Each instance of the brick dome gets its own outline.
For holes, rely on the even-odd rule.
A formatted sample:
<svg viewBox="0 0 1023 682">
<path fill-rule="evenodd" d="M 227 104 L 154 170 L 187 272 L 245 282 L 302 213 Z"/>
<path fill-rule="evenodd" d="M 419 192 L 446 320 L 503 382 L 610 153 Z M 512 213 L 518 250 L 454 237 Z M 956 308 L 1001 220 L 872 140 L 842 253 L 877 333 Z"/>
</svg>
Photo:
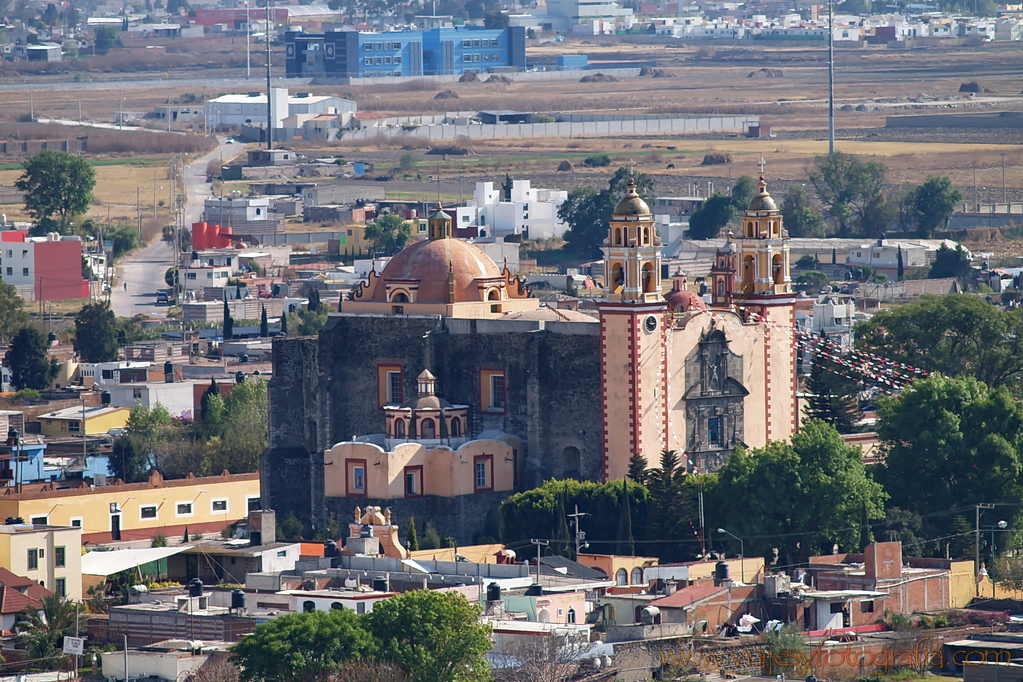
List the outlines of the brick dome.
<svg viewBox="0 0 1023 682">
<path fill-rule="evenodd" d="M 416 242 L 408 246 L 392 258 L 382 271 L 372 296 L 368 300 L 387 301 L 386 281 L 391 280 L 418 280 L 418 291 L 416 301 L 422 303 L 449 303 L 449 270 L 454 279 L 454 302 L 481 301 L 480 291 L 475 280 L 479 278 L 503 278 L 502 273 L 490 257 L 478 247 L 458 239 L 444 238 Z"/>
<path fill-rule="evenodd" d="M 706 303 L 701 297 L 694 293 L 684 289 L 675 288 L 664 296 L 671 312 L 707 311 L 707 307 Z"/>
</svg>

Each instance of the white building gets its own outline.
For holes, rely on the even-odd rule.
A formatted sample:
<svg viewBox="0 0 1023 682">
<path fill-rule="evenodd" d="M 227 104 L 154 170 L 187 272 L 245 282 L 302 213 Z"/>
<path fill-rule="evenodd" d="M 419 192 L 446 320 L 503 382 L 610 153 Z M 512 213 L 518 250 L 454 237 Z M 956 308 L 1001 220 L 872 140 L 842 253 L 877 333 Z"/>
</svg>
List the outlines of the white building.
<svg viewBox="0 0 1023 682">
<path fill-rule="evenodd" d="M 234 270 L 229 266 L 214 266 L 198 264 L 191 264 L 184 266 L 179 266 L 178 271 L 179 282 L 185 291 L 200 291 L 206 287 L 227 287 L 227 280 L 231 278 Z"/>
<path fill-rule="evenodd" d="M 110 395 L 110 405 L 114 407 L 124 407 L 131 408 L 138 404 L 150 409 L 159 404 L 166 408 L 172 417 L 191 420 L 193 416 L 195 383 L 209 383 L 205 382 L 178 382 L 172 383 L 138 382 L 119 384 L 108 384 L 104 388 Z"/>
<path fill-rule="evenodd" d="M 95 385 L 104 387 L 108 384 L 118 384 L 125 380 L 145 380 L 152 363 L 135 361 L 112 361 L 114 362 L 90 363 L 79 363 L 78 368 L 78 377 L 83 386 L 90 388 Z"/>
<path fill-rule="evenodd" d="M 205 115 L 207 124 L 214 128 L 246 125 L 265 126 L 267 121 L 267 97 L 264 91 L 225 95 L 208 101 L 205 105 Z M 271 112 L 274 128 L 281 128 L 285 119 L 296 114 L 313 114 L 355 112 L 356 102 L 336 97 L 299 93 L 289 96 L 287 88 L 272 88 L 271 93 Z"/>
<path fill-rule="evenodd" d="M 921 267 L 929 264 L 927 245 L 917 242 L 899 240 L 899 241 L 888 240 L 882 237 L 870 244 L 865 244 L 853 250 L 849 250 L 845 261 L 846 265 L 853 267 L 866 265 L 881 273 L 890 275 L 897 274 L 899 252 L 901 249 L 904 269 Z"/>
<path fill-rule="evenodd" d="M 554 30 L 593 34 L 612 32 L 617 28 L 629 29 L 633 26 L 634 10 L 622 8 L 615 0 L 547 0 L 547 14 Z"/>
<path fill-rule="evenodd" d="M 289 610 L 296 613 L 313 611 L 350 610 L 360 615 L 372 611 L 374 604 L 394 596 L 394 592 L 365 591 L 354 589 L 324 589 L 322 590 L 286 590 L 275 593 L 287 598 Z"/>
<path fill-rule="evenodd" d="M 205 200 L 204 205 L 203 220 L 211 225 L 219 225 L 225 228 L 230 228 L 234 234 L 250 235 L 271 234 L 284 231 L 285 218 L 278 213 L 270 198 L 262 196 L 243 196 L 240 191 L 234 190 L 229 196 L 213 197 Z"/>
<path fill-rule="evenodd" d="M 473 198 L 466 206 L 476 212 L 475 220 L 480 238 L 500 238 L 513 234 L 519 234 L 525 239 L 547 239 L 562 236 L 568 226 L 558 218 L 558 208 L 568 198 L 565 190 L 531 188 L 529 180 L 513 180 L 509 200 L 502 197 L 502 189 L 494 189 L 494 182 L 477 182 Z M 455 227 L 466 227 L 472 224 L 471 212 L 466 212 L 464 216 L 460 212 L 456 218 Z"/>
<path fill-rule="evenodd" d="M 813 302 L 813 315 L 810 330 L 816 335 L 824 334 L 831 340 L 839 343 L 842 347 L 851 348 L 853 340 L 853 326 L 856 320 L 856 309 L 854 299 L 831 296 L 825 296 Z"/>
</svg>

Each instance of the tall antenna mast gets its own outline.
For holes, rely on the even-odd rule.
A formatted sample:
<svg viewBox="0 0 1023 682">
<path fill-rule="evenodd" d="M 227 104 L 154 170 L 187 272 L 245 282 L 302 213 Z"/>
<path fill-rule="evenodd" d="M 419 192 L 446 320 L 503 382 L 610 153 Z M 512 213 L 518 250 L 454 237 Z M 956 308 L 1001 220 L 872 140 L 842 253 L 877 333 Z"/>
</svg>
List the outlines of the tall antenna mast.
<svg viewBox="0 0 1023 682">
<path fill-rule="evenodd" d="M 266 0 L 265 6 L 266 8 L 266 70 L 267 92 L 267 114 L 268 118 L 267 127 L 267 151 L 272 150 L 273 146 L 273 116 L 272 97 L 271 74 L 271 25 L 270 0 Z"/>
<path fill-rule="evenodd" d="M 835 111 L 834 88 L 834 0 L 829 0 L 828 4 L 829 12 L 829 37 L 828 42 L 829 50 L 828 69 L 829 91 L 829 110 L 828 114 L 829 128 L 829 155 L 835 154 Z"/>
</svg>

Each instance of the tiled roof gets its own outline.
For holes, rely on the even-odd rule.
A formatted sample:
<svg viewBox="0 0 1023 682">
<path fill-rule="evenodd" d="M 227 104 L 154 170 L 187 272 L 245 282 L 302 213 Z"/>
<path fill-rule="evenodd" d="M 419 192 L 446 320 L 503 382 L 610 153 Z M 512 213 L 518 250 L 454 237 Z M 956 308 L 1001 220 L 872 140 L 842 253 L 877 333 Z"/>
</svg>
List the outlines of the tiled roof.
<svg viewBox="0 0 1023 682">
<path fill-rule="evenodd" d="M 726 588 L 709 585 L 692 585 L 679 590 L 672 595 L 650 602 L 649 605 L 661 608 L 683 608 L 697 602 L 715 595 L 726 590 Z"/>
</svg>

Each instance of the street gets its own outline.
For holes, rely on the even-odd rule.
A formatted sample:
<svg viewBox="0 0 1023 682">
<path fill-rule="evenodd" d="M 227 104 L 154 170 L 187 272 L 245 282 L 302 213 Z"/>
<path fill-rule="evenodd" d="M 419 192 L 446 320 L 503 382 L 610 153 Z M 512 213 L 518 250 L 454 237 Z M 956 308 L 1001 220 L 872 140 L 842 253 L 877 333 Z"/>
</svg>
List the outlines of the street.
<svg viewBox="0 0 1023 682">
<path fill-rule="evenodd" d="M 156 305 L 157 290 L 168 288 L 164 277 L 167 269 L 173 264 L 173 245 L 158 239 L 146 247 L 124 258 L 116 267 L 117 278 L 111 293 L 111 308 L 116 316 L 131 317 L 141 314 L 164 318 L 168 307 Z M 210 186 L 206 182 L 206 169 L 209 162 L 223 154 L 227 143 L 227 138 L 218 138 L 219 147 L 185 167 L 183 175 L 184 187 L 187 197 L 184 213 L 184 223 L 187 230 L 192 223 L 198 221 L 202 213 L 204 200 L 210 196 Z"/>
</svg>

